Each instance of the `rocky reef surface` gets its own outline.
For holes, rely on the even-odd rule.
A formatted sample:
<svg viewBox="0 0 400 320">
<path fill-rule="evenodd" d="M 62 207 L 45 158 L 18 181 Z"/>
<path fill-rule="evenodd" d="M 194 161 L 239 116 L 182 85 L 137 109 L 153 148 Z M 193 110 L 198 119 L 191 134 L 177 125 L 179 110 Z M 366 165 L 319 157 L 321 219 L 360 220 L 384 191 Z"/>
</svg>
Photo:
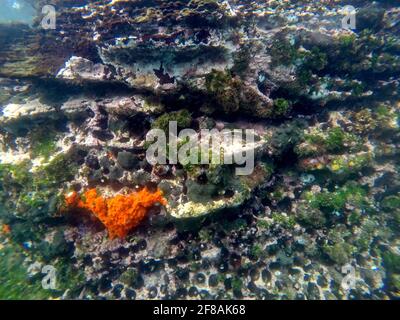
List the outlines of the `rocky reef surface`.
<svg viewBox="0 0 400 320">
<path fill-rule="evenodd" d="M 32 27 L 21 24 L 0 24 L 0 298 L 123 299 L 391 299 L 400 297 L 400 250 L 399 246 L 400 198 L 399 155 L 400 7 L 391 1 L 345 1 L 153 0 L 77 0 L 32 1 L 39 14 Z M 236 176 L 233 165 L 151 165 L 146 159 L 146 134 L 151 128 L 165 129 L 169 121 L 176 121 L 179 129 L 255 129 L 255 169 L 250 176 Z M 92 215 L 67 209 L 65 195 L 94 190 L 108 198 L 144 189 L 162 191 L 167 202 L 151 207 L 143 221 L 124 238 L 110 238 L 108 230 Z M 49 3 L 55 5 L 57 14 L 56 30 L 42 30 L 40 8 Z M 357 25 L 355 30 L 343 29 L 343 6 L 348 4 L 357 7 Z M 41 287 L 43 266 L 54 266 L 58 286 L 48 291 Z"/>
</svg>

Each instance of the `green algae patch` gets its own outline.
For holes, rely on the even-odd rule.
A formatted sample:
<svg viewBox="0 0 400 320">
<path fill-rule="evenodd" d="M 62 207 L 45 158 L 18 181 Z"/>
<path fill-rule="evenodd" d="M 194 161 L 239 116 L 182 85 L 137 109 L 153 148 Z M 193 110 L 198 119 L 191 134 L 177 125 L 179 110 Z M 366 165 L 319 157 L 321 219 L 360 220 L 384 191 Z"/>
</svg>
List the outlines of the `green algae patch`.
<svg viewBox="0 0 400 320">
<path fill-rule="evenodd" d="M 354 251 L 354 247 L 349 244 L 345 242 L 340 242 L 333 245 L 327 245 L 323 246 L 323 252 L 327 254 L 331 260 L 340 265 L 343 265 L 349 262 L 350 258 Z"/>
<path fill-rule="evenodd" d="M 7 242 L 4 244 L 0 245 L 0 299 L 5 300 L 44 300 L 61 298 L 68 289 L 69 294 L 79 295 L 80 290 L 82 290 L 84 282 L 83 274 L 79 271 L 74 269 L 63 256 L 58 255 L 56 260 L 48 261 L 48 264 L 41 262 L 39 258 L 36 262 L 38 266 L 36 271 L 29 271 L 30 266 L 34 264 L 36 254 L 32 255 L 17 245 L 11 242 Z M 48 275 L 45 265 L 55 269 L 55 289 L 44 289 L 42 281 L 47 284 L 46 275 Z"/>
<path fill-rule="evenodd" d="M 31 156 L 34 158 L 43 157 L 45 161 L 48 161 L 51 156 L 55 153 L 57 148 L 56 141 L 56 136 L 55 132 L 49 131 L 45 128 L 44 130 L 39 130 L 35 132 L 32 132 L 31 137 L 32 144 L 31 147 Z"/>
<path fill-rule="evenodd" d="M 365 190 L 361 187 L 351 183 L 339 189 L 332 192 L 326 191 L 320 193 L 314 194 L 311 192 L 306 192 L 306 199 L 313 208 L 317 208 L 323 210 L 335 211 L 339 211 L 344 209 L 346 204 L 352 204 L 358 207 L 367 205 L 367 202 L 366 198 L 367 194 Z"/>
<path fill-rule="evenodd" d="M 41 281 L 37 279 L 31 279 L 28 277 L 27 266 L 25 266 L 24 261 L 26 257 L 22 250 L 16 245 L 7 244 L 0 248 L 0 299 L 5 300 L 17 300 L 21 299 L 28 300 L 34 300 L 49 299 L 53 297 L 51 291 L 45 290 L 42 287 Z"/>
<path fill-rule="evenodd" d="M 400 209 L 400 196 L 392 195 L 392 196 L 385 197 L 381 203 L 382 208 L 386 211 L 389 212 L 396 211 Z"/>
<path fill-rule="evenodd" d="M 160 129 L 164 131 L 164 132 L 168 132 L 169 128 L 169 123 L 172 121 L 176 121 L 178 129 L 184 129 L 189 128 L 192 122 L 192 117 L 190 112 L 185 109 L 181 110 L 168 113 L 166 113 L 156 119 L 152 124 L 152 129 Z"/>
<path fill-rule="evenodd" d="M 338 127 L 334 127 L 324 131 L 319 129 L 315 129 L 310 130 L 303 134 L 302 140 L 296 147 L 296 153 L 301 157 L 314 156 L 328 153 L 335 154 L 341 153 L 350 150 L 357 150 L 360 145 L 360 139 L 355 135 L 351 133 L 345 132 L 342 128 Z"/>
<path fill-rule="evenodd" d="M 51 219 L 59 217 L 60 209 L 63 203 L 60 191 L 63 187 L 63 183 L 73 178 L 76 167 L 68 156 L 64 154 L 61 154 L 56 156 L 45 165 L 40 167 L 32 168 L 32 163 L 29 161 L 24 161 L 17 164 L 0 164 L 0 217 L 3 221 L 11 226 L 11 231 L 10 235 L 13 240 L 19 243 L 27 241 L 40 241 L 43 235 L 46 225 L 55 222 Z"/>
<path fill-rule="evenodd" d="M 291 107 L 291 103 L 287 100 L 283 98 L 279 98 L 274 100 L 274 104 L 273 111 L 272 110 L 273 115 L 278 117 L 287 115 L 290 111 Z"/>
</svg>

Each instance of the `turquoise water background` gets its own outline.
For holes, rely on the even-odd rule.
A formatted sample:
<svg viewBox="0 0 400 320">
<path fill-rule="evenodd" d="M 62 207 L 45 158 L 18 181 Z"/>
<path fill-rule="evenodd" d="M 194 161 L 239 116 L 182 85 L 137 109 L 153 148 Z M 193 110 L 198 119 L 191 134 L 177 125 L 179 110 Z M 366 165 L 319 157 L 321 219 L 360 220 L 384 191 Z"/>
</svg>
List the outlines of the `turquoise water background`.
<svg viewBox="0 0 400 320">
<path fill-rule="evenodd" d="M 27 23 L 32 23 L 35 12 L 34 8 L 28 3 L 22 0 L 0 0 L 1 7 L 0 12 L 0 23 L 20 22 Z"/>
</svg>

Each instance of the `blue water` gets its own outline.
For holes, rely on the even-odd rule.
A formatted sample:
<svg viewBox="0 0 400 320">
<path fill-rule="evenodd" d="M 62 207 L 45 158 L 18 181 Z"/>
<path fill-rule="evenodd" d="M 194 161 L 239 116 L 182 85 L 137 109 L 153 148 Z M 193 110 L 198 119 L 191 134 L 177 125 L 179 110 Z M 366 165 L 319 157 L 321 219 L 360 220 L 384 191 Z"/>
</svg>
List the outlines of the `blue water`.
<svg viewBox="0 0 400 320">
<path fill-rule="evenodd" d="M 33 7 L 28 2 L 21 0 L 1 0 L 0 23 L 6 23 L 15 22 L 31 24 L 35 15 L 35 11 Z"/>
</svg>

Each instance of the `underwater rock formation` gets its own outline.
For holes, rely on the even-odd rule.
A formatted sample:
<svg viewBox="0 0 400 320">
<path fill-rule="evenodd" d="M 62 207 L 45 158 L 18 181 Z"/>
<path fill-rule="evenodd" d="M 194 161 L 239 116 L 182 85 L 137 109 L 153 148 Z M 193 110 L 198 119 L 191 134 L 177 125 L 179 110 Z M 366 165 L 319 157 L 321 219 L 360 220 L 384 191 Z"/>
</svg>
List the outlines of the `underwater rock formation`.
<svg viewBox="0 0 400 320">
<path fill-rule="evenodd" d="M 351 30 L 342 27 L 344 1 L 154 0 L 105 0 L 43 1 L 32 1 L 39 14 L 31 27 L 21 24 L 0 24 L 0 253 L 0 283 L 16 282 L 16 278 L 2 279 L 3 260 L 18 261 L 12 267 L 36 281 L 38 265 L 54 264 L 58 271 L 60 287 L 48 292 L 31 290 L 37 297 L 133 299 L 384 299 L 400 297 L 399 245 L 400 199 L 399 159 L 400 67 L 399 7 L 388 1 L 350 1 L 358 10 L 357 29 Z M 233 164 L 150 163 L 146 155 L 149 148 L 146 136 L 151 129 L 167 130 L 170 121 L 175 121 L 179 130 L 193 129 L 198 147 L 202 141 L 202 130 L 253 129 L 255 140 L 248 147 L 254 150 L 254 169 L 249 175 L 237 176 Z M 41 29 L 41 6 L 45 4 L 54 4 L 57 12 L 56 29 Z M 348 290 L 341 285 L 345 275 L 341 268 L 349 264 L 356 269 L 354 287 Z M 243 151 L 241 141 L 225 151 L 224 157 Z M 0 298 L 7 297 L 0 284 Z M 178 140 L 179 147 L 188 141 Z"/>
</svg>

